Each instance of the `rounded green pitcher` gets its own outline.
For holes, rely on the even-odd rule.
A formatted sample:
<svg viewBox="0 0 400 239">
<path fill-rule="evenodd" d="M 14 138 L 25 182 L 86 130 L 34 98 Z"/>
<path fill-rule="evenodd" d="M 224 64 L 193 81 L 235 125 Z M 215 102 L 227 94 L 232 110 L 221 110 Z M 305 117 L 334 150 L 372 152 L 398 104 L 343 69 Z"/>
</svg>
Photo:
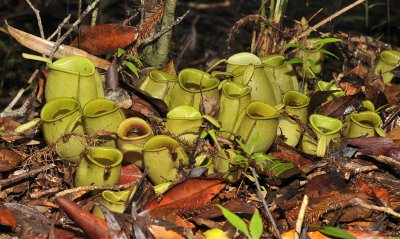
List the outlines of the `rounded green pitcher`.
<svg viewBox="0 0 400 239">
<path fill-rule="evenodd" d="M 260 58 L 262 63 L 264 64 L 264 69 L 268 74 L 273 76 L 273 78 L 277 83 L 283 95 L 284 94 L 289 91 L 299 91 L 298 81 L 295 73 L 292 66 L 287 63 L 284 56 L 279 54 L 273 54 Z"/>
<path fill-rule="evenodd" d="M 218 79 L 203 71 L 197 69 L 191 68 L 187 68 L 180 71 L 178 75 L 178 82 L 175 86 L 171 91 L 170 95 L 169 108 L 172 109 L 178 106 L 190 106 L 200 111 L 200 109 L 204 104 L 205 108 L 203 114 L 209 114 L 217 108 L 219 104 L 219 94 L 218 87 L 219 83 L 220 83 Z"/>
<path fill-rule="evenodd" d="M 79 56 L 68 56 L 60 59 L 52 63 L 49 59 L 43 57 L 27 54 L 23 54 L 24 58 L 47 62 L 49 70 L 45 86 L 45 97 L 46 101 L 62 96 L 76 98 L 83 107 L 90 100 L 100 97 L 104 97 L 104 90 L 100 76 L 92 62 L 87 58 Z"/>
<path fill-rule="evenodd" d="M 43 130 L 44 140 L 48 146 L 55 142 L 56 151 L 62 159 L 72 162 L 77 162 L 86 146 L 86 141 L 83 136 L 84 131 L 80 111 L 80 105 L 78 101 L 69 97 L 58 97 L 46 103 L 40 113 L 40 117 L 43 123 Z M 68 133 L 74 133 L 81 134 L 82 136 L 76 135 L 68 135 Z"/>
<path fill-rule="evenodd" d="M 117 132 L 117 148 L 123 153 L 123 157 L 124 161 L 135 165 L 140 168 L 143 168 L 143 147 L 145 143 L 149 138 L 153 136 L 153 131 L 150 125 L 144 120 L 140 118 L 136 117 L 132 117 L 124 120 L 119 124 Z"/>
<path fill-rule="evenodd" d="M 125 204 L 129 197 L 132 192 L 131 190 L 116 191 L 108 190 L 104 190 L 101 194 L 101 199 L 100 197 L 99 203 L 106 207 L 107 208 L 111 211 L 115 212 L 122 213 L 124 212 L 126 207 Z M 93 211 L 92 209 L 92 214 L 102 219 L 105 219 L 102 211 L 99 206 L 94 206 Z"/>
<path fill-rule="evenodd" d="M 348 117 L 345 127 L 344 134 L 347 138 L 366 137 L 372 137 L 376 135 L 384 137 L 387 134 L 379 127 L 382 122 L 380 117 L 377 113 L 370 111 L 365 111 L 357 113 L 351 113 Z"/>
<path fill-rule="evenodd" d="M 380 55 L 379 61 L 378 62 L 374 70 L 374 74 L 377 75 L 381 74 L 382 78 L 385 83 L 389 83 L 393 78 L 394 77 L 393 73 L 389 72 L 400 66 L 400 53 L 399 51 L 391 50 L 384 50 Z"/>
<path fill-rule="evenodd" d="M 93 185 L 116 185 L 119 180 L 121 172 L 121 164 L 123 157 L 122 151 L 112 147 L 107 147 L 99 146 L 97 147 L 87 147 L 78 165 L 77 171 L 75 173 L 75 180 L 74 178 L 75 187 Z"/>
<path fill-rule="evenodd" d="M 240 123 L 241 119 L 238 117 L 242 115 L 242 113 L 251 101 L 250 91 L 251 93 L 251 87 L 243 85 L 237 82 L 227 81 L 222 85 L 219 111 L 218 120 L 221 122 L 222 130 L 219 135 L 228 139 L 232 135 L 234 127 L 236 123 Z"/>
<path fill-rule="evenodd" d="M 125 119 L 125 116 L 115 101 L 104 98 L 98 98 L 90 101 L 85 105 L 83 109 L 84 123 L 85 130 L 90 136 L 94 136 L 103 130 L 111 132 L 117 134 L 119 124 Z M 101 134 L 98 138 L 104 141 L 103 146 L 107 146 L 116 147 L 116 136 L 113 134 Z"/>
<path fill-rule="evenodd" d="M 244 112 L 244 115 L 240 123 L 237 127 L 235 125 L 235 131 L 237 135 L 241 136 L 247 146 L 250 146 L 247 144 L 255 139 L 256 143 L 253 149 L 253 152 L 264 152 L 268 150 L 272 145 L 275 139 L 277 134 L 278 122 L 278 118 L 279 114 L 276 108 L 264 102 L 257 101 L 249 104 Z"/>
<path fill-rule="evenodd" d="M 188 164 L 188 158 L 182 147 L 180 145 L 176 140 L 168 136 L 164 135 L 157 135 L 152 137 L 145 143 L 144 148 L 144 165 L 148 170 L 149 179 L 150 178 L 154 185 L 160 184 L 168 181 L 172 181 L 178 178 L 178 170 L 181 164 L 186 165 Z"/>
<path fill-rule="evenodd" d="M 176 84 L 177 83 L 177 79 L 171 75 L 163 71 L 159 70 L 151 70 L 140 87 L 140 89 L 150 94 L 152 97 L 157 98 L 162 100 L 168 105 L 169 103 L 170 93 L 172 89 Z"/>
<path fill-rule="evenodd" d="M 178 106 L 169 111 L 167 115 L 166 126 L 166 130 L 173 135 L 177 136 L 181 140 L 188 142 L 190 144 L 194 144 L 195 140 L 198 138 L 200 130 L 202 123 L 202 116 L 200 112 L 196 109 L 190 106 Z"/>
<path fill-rule="evenodd" d="M 250 86 L 252 88 L 251 95 L 251 101 L 262 101 L 274 106 L 278 104 L 282 103 L 282 99 L 281 94 L 279 87 L 277 83 L 273 78 L 273 74 L 268 74 L 268 72 L 264 71 L 264 67 L 260 59 L 255 55 L 247 52 L 243 52 L 230 56 L 226 61 L 227 65 L 225 70 L 233 75 L 233 81 L 246 85 Z"/>
<path fill-rule="evenodd" d="M 338 119 L 322 115 L 316 114 L 312 114 L 309 118 L 310 125 L 313 131 L 317 137 L 317 141 L 313 140 L 313 138 L 307 133 L 304 134 L 302 141 L 302 148 L 305 153 L 322 157 L 326 154 L 326 150 L 329 145 L 330 141 L 336 141 L 340 140 L 341 134 L 341 130 L 343 126 L 342 122 Z"/>
<path fill-rule="evenodd" d="M 308 121 L 308 108 L 310 99 L 308 96 L 297 91 L 289 91 L 284 95 L 283 100 L 283 104 L 285 105 L 284 110 L 288 113 L 297 116 L 299 120 L 306 124 Z"/>
</svg>

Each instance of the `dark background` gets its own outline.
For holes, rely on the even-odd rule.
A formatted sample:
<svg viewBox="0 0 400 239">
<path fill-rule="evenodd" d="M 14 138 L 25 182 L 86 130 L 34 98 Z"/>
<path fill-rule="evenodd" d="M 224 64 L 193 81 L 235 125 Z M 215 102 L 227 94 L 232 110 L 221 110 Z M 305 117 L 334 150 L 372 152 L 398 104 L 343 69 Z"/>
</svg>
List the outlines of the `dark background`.
<svg viewBox="0 0 400 239">
<path fill-rule="evenodd" d="M 231 28 L 237 20 L 247 15 L 257 13 L 262 1 L 246 0 L 230 0 L 230 6 L 204 9 L 197 9 L 200 3 L 219 3 L 215 1 L 178 1 L 176 12 L 176 16 L 181 16 L 187 9 L 191 10 L 190 14 L 178 25 L 174 28 L 173 43 L 171 55 L 175 60 L 177 70 L 187 67 L 207 68 L 207 63 L 213 59 L 224 57 L 224 55 L 241 51 L 248 51 L 250 47 L 251 35 L 254 25 L 247 25 L 236 35 L 230 52 L 226 52 L 227 46 L 226 39 Z M 340 31 L 357 34 L 364 34 L 399 47 L 400 27 L 400 0 L 368 0 L 368 4 L 361 4 L 342 15 L 320 28 L 319 31 L 329 33 Z M 22 52 L 34 53 L 24 47 L 3 32 L 0 32 L 0 108 L 4 108 L 8 104 L 19 88 L 23 87 L 35 68 L 42 64 L 26 60 L 21 57 Z M 302 16 L 308 19 L 321 9 L 323 10 L 310 21 L 311 26 L 355 1 L 331 0 L 289 0 L 283 23 L 284 27 L 293 28 L 295 21 L 299 21 Z M 0 5 L 0 27 L 5 28 L 4 19 L 12 26 L 35 35 L 40 36 L 35 15 L 24 0 L 1 0 Z M 40 10 L 46 38 L 52 33 L 68 13 L 72 13 L 71 23 L 77 19 L 78 1 L 74 0 L 32 0 L 33 4 Z M 141 10 L 140 0 L 102 0 L 98 23 L 119 23 Z M 75 32 L 63 44 L 68 44 L 76 34 Z M 90 1 L 82 0 L 84 10 Z M 90 17 L 83 22 L 82 27 L 89 24 Z M 130 24 L 135 25 L 139 21 L 133 20 Z"/>
</svg>

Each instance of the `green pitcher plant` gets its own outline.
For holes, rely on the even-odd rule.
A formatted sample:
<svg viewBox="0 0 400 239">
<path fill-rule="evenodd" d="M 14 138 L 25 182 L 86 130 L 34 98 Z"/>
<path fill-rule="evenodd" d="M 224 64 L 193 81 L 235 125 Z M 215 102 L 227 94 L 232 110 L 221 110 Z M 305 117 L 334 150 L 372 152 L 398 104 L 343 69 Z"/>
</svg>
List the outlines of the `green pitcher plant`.
<svg viewBox="0 0 400 239">
<path fill-rule="evenodd" d="M 100 197 L 99 203 L 106 207 L 107 208 L 111 211 L 115 212 L 122 213 L 125 211 L 126 207 L 126 202 L 129 198 L 129 197 L 132 192 L 131 190 L 114 191 L 110 190 L 104 190 L 101 194 L 101 199 Z M 92 214 L 104 220 L 104 215 L 102 211 L 98 206 L 94 206 L 92 212 Z"/>
<path fill-rule="evenodd" d="M 87 145 L 84 137 L 77 135 L 66 135 L 69 133 L 73 133 L 84 134 L 84 130 L 82 120 L 81 121 L 80 105 L 78 101 L 70 97 L 58 97 L 47 102 L 43 107 L 40 113 L 40 117 L 42 122 L 43 132 L 44 139 L 47 145 L 55 144 L 57 154 L 64 160 L 72 162 L 77 162 L 80 158 L 81 154 Z"/>
<path fill-rule="evenodd" d="M 214 167 L 214 171 L 220 173 L 224 174 L 224 177 L 228 179 L 229 181 L 233 181 L 237 179 L 238 175 L 238 168 L 234 166 L 235 162 L 235 157 L 236 159 L 237 153 L 232 149 L 222 149 L 218 151 L 217 155 L 215 155 L 213 159 L 214 163 L 213 165 Z"/>
<path fill-rule="evenodd" d="M 297 91 L 289 91 L 284 95 L 283 100 L 283 104 L 285 105 L 284 110 L 288 113 L 297 116 L 299 120 L 300 120 L 304 123 L 307 124 L 308 120 L 308 107 L 310 99 L 308 96 Z"/>
<path fill-rule="evenodd" d="M 243 85 L 237 82 L 225 81 L 222 86 L 221 92 L 219 112 L 218 119 L 221 123 L 222 128 L 220 132 L 220 136 L 228 138 L 232 135 L 233 130 L 236 123 L 240 123 L 241 119 L 239 117 L 245 109 L 247 105 L 251 102 L 251 98 L 250 94 L 251 90 L 251 87 Z"/>
<path fill-rule="evenodd" d="M 157 135 L 152 137 L 145 143 L 143 152 L 144 156 L 144 165 L 148 170 L 148 174 L 150 179 L 153 183 L 155 185 L 169 181 L 175 181 L 178 177 L 178 170 L 181 165 L 188 165 L 188 158 L 184 150 L 181 146 L 178 141 L 177 141 L 171 137 L 164 135 Z"/>
<path fill-rule="evenodd" d="M 103 131 L 108 131 L 115 134 L 104 134 L 97 137 L 104 141 L 103 146 L 107 146 L 116 147 L 116 136 L 118 129 L 119 124 L 125 119 L 125 116 L 115 101 L 104 98 L 98 98 L 90 101 L 84 106 L 83 110 L 84 124 L 85 130 L 89 136 L 95 136 L 98 132 Z"/>
<path fill-rule="evenodd" d="M 299 91 L 298 81 L 297 77 L 292 66 L 286 62 L 285 57 L 279 54 L 274 54 L 259 58 L 264 65 L 264 69 L 268 74 L 273 76 L 273 78 L 277 83 L 283 95 L 284 94 L 289 91 Z"/>
<path fill-rule="evenodd" d="M 235 128 L 235 133 L 243 139 L 246 146 L 253 139 L 256 137 L 260 137 L 254 147 L 253 152 L 264 152 L 268 150 L 272 145 L 275 139 L 277 134 L 278 124 L 278 120 L 279 114 L 277 109 L 271 105 L 260 101 L 255 101 L 248 105 L 243 113 L 244 115 L 240 123 Z"/>
<path fill-rule="evenodd" d="M 246 52 L 242 52 L 231 56 L 226 61 L 227 65 L 225 70 L 233 75 L 233 81 L 246 85 L 250 86 L 252 88 L 251 95 L 251 101 L 262 101 L 269 104 L 273 106 L 282 103 L 282 99 L 280 90 L 277 82 L 273 79 L 273 75 L 265 71 L 263 65 L 261 61 L 256 55 Z"/>
<path fill-rule="evenodd" d="M 336 85 L 334 80 L 329 81 L 331 82 L 322 81 L 318 81 L 314 89 L 314 92 L 319 91 L 338 91 L 333 93 L 332 94 L 332 95 L 328 97 L 325 103 L 326 103 L 334 99 L 345 95 L 345 93 L 342 88 L 341 88 L 337 86 Z"/>
<path fill-rule="evenodd" d="M 311 128 L 317 137 L 317 142 L 307 133 L 304 134 L 302 141 L 302 148 L 305 153 L 322 157 L 326 154 L 327 147 L 331 141 L 336 141 L 340 140 L 341 135 L 341 131 L 343 126 L 342 122 L 338 119 L 322 115 L 316 114 L 312 114 L 309 118 Z"/>
<path fill-rule="evenodd" d="M 145 79 L 143 83 L 141 84 L 140 89 L 150 94 L 152 97 L 157 98 L 162 100 L 168 105 L 169 103 L 170 93 L 173 88 L 176 84 L 177 83 L 177 79 L 173 76 L 163 71 L 159 70 L 151 70 L 148 75 Z"/>
<path fill-rule="evenodd" d="M 286 116 L 281 115 L 280 117 L 279 115 L 279 121 L 278 126 L 277 135 L 283 135 L 286 139 L 285 143 L 290 146 L 295 147 L 299 142 L 301 133 L 300 130 L 300 126 L 294 121 L 288 117 Z"/>
<path fill-rule="evenodd" d="M 187 68 L 180 71 L 178 75 L 178 82 L 175 86 L 171 91 L 169 103 L 169 108 L 172 109 L 178 106 L 190 106 L 200 111 L 203 105 L 207 102 L 207 107 L 204 109 L 203 114 L 210 114 L 214 108 L 218 107 L 219 103 L 219 94 L 218 87 L 219 83 L 220 83 L 218 79 L 203 71 L 197 69 L 191 68 Z"/>
<path fill-rule="evenodd" d="M 92 185 L 116 185 L 119 180 L 121 172 L 121 163 L 123 159 L 123 155 L 121 151 L 117 149 L 112 147 L 99 146 L 97 147 L 88 147 L 83 154 L 79 162 L 77 170 L 75 173 L 74 183 L 76 187 Z"/>
<path fill-rule="evenodd" d="M 348 138 L 364 137 L 364 136 L 368 137 L 372 137 L 376 135 L 384 137 L 387 135 L 380 126 L 382 122 L 381 118 L 377 113 L 370 111 L 364 111 L 357 113 L 355 112 L 350 114 L 347 118 L 345 125 L 344 136 Z"/>
<path fill-rule="evenodd" d="M 193 107 L 189 106 L 178 106 L 169 111 L 167 115 L 166 125 L 165 127 L 168 132 L 176 136 L 181 140 L 188 142 L 190 144 L 194 144 L 195 140 L 198 138 L 203 117 L 199 111 Z"/>
<path fill-rule="evenodd" d="M 48 63 L 49 70 L 45 86 L 45 97 L 46 101 L 63 96 L 68 97 L 72 97 L 78 100 L 83 107 L 90 100 L 100 97 L 104 97 L 104 90 L 100 76 L 92 62 L 87 58 L 79 56 L 68 56 L 51 63 L 50 59 L 39 56 L 27 54 L 23 53 L 23 57 L 29 59 L 41 61 Z"/>
<path fill-rule="evenodd" d="M 390 50 L 384 50 L 380 55 L 379 61 L 378 62 L 374 70 L 375 75 L 377 75 L 381 74 L 382 78 L 385 83 L 390 83 L 394 76 L 390 71 L 391 71 L 400 66 L 400 51 Z"/>
<path fill-rule="evenodd" d="M 117 132 L 117 148 L 123 153 L 123 157 L 124 161 L 135 165 L 143 170 L 143 147 L 145 143 L 149 138 L 153 136 L 153 131 L 150 125 L 144 120 L 140 118 L 136 117 L 132 117 L 124 120 L 119 124 Z"/>
</svg>

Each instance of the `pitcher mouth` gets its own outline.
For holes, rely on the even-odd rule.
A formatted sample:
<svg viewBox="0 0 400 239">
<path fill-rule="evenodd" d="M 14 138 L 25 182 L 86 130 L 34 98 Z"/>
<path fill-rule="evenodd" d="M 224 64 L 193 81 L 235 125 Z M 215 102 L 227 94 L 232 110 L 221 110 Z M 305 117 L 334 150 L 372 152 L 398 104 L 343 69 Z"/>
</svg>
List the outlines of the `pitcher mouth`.
<svg viewBox="0 0 400 239">
<path fill-rule="evenodd" d="M 115 167 L 119 165 L 122 162 L 123 156 L 122 152 L 115 148 L 111 147 L 102 146 L 99 146 L 95 147 L 89 147 L 85 150 L 87 158 L 93 163 L 100 167 Z M 104 163 L 99 162 L 99 159 L 104 159 L 104 161 L 110 161 L 108 162 L 102 162 Z"/>
<path fill-rule="evenodd" d="M 253 119 L 269 119 L 278 118 L 279 115 L 277 110 L 272 106 L 266 103 L 260 101 L 256 101 L 251 103 L 246 107 L 246 111 L 245 111 L 247 116 Z"/>
<path fill-rule="evenodd" d="M 379 115 L 373 112 L 359 112 L 361 113 L 353 114 L 351 116 L 351 121 L 358 125 L 362 127 L 367 128 L 374 129 L 372 128 L 378 127 L 381 122 Z M 361 123 L 364 121 L 368 121 L 368 124 L 364 123 Z M 369 116 L 367 120 L 365 116 Z M 370 117 L 373 117 L 373 119 L 370 119 Z M 372 124 L 369 124 L 370 123 Z"/>
<path fill-rule="evenodd" d="M 113 113 L 119 109 L 117 103 L 111 100 L 104 98 L 96 98 L 98 99 L 93 99 L 86 103 L 86 104 L 83 109 L 83 115 L 86 117 L 91 118 L 95 118 L 109 114 Z M 100 110 L 94 109 L 97 102 L 103 104 L 103 106 L 102 110 Z"/>
<path fill-rule="evenodd" d="M 202 71 L 194 68 L 186 68 L 181 71 L 178 75 L 178 81 L 181 87 L 187 91 L 194 93 L 197 93 L 209 91 L 214 89 L 218 87 L 219 83 L 220 83 L 218 79 L 205 72 Z"/>
<path fill-rule="evenodd" d="M 145 138 L 151 135 L 152 131 L 151 127 L 147 124 L 147 122 L 139 118 L 131 118 L 123 121 L 120 124 L 117 131 L 118 137 L 123 140 L 137 140 Z M 133 129 L 137 129 L 138 131 L 138 135 L 136 136 L 128 136 L 129 132 L 133 130 Z"/>
<path fill-rule="evenodd" d="M 87 76 L 92 76 L 95 72 L 95 67 L 93 63 L 88 59 L 84 57 L 76 56 L 69 56 L 58 60 L 49 65 L 49 68 L 52 69 L 60 71 L 78 75 L 86 77 Z M 76 64 L 76 65 L 80 67 L 80 71 L 71 70 L 66 67 L 61 67 L 65 65 L 71 64 L 71 62 Z M 80 61 L 76 63 L 74 61 Z"/>
<path fill-rule="evenodd" d="M 150 71 L 149 75 L 151 79 L 157 82 L 174 82 L 178 81 L 171 75 L 163 71 L 159 70 L 154 70 Z"/>
<path fill-rule="evenodd" d="M 80 106 L 79 102 L 73 98 L 67 97 L 58 97 L 48 101 L 42 109 L 40 114 L 40 118 L 45 122 L 49 122 L 49 123 L 57 121 L 74 113 L 79 110 Z M 57 111 L 54 113 L 51 109 L 52 107 L 56 107 Z"/>
<path fill-rule="evenodd" d="M 310 116 L 310 123 L 313 129 L 314 130 L 321 134 L 326 135 L 331 135 L 337 133 L 341 130 L 343 125 L 341 121 L 339 119 L 333 118 L 327 116 L 315 114 L 314 114 Z M 325 131 L 321 129 L 325 129 L 330 130 L 327 132 L 323 132 Z M 323 121 L 324 125 L 321 125 L 320 121 Z M 326 124 L 330 124 L 327 128 Z"/>
<path fill-rule="evenodd" d="M 227 82 L 225 82 L 222 87 L 222 90 L 225 96 L 230 99 L 236 99 L 244 96 L 248 94 L 252 91 L 252 88 L 248 86 L 243 85 L 237 82 L 229 81 Z"/>
</svg>

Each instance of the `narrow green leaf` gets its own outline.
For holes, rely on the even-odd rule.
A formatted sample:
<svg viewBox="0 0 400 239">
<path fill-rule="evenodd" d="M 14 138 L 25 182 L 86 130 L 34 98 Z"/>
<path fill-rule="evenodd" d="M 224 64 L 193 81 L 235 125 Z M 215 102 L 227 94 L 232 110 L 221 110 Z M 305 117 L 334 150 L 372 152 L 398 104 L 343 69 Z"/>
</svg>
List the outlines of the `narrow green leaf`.
<svg viewBox="0 0 400 239">
<path fill-rule="evenodd" d="M 299 64 L 299 63 L 303 64 L 303 60 L 299 58 L 295 58 L 297 57 L 291 59 L 287 61 L 285 61 L 289 64 Z"/>
<path fill-rule="evenodd" d="M 258 142 L 260 137 L 259 133 L 255 133 L 257 134 L 255 135 L 250 139 L 248 141 L 247 145 L 249 146 L 250 150 L 250 154 L 254 152 L 253 151 Z"/>
<path fill-rule="evenodd" d="M 319 51 L 326 54 L 331 56 L 337 59 L 339 59 L 336 55 L 329 51 L 322 49 L 319 50 Z"/>
<path fill-rule="evenodd" d="M 124 61 L 124 63 L 136 76 L 137 77 L 139 78 L 138 71 L 137 67 L 132 63 L 128 61 Z"/>
<path fill-rule="evenodd" d="M 125 50 L 121 48 L 118 48 L 117 55 L 119 57 L 121 57 L 124 53 L 125 55 Z"/>
<path fill-rule="evenodd" d="M 237 229 L 243 233 L 249 238 L 250 238 L 250 234 L 246 224 L 241 218 L 227 209 L 222 206 L 217 204 L 216 206 L 220 208 L 225 218 Z"/>
<path fill-rule="evenodd" d="M 330 43 L 338 42 L 342 40 L 341 39 L 335 38 L 322 38 L 324 39 L 320 39 L 315 42 L 315 45 L 324 45 Z"/>
<path fill-rule="evenodd" d="M 244 152 L 249 155 L 251 154 L 251 151 L 249 147 L 239 140 L 236 140 L 236 141 Z"/>
<path fill-rule="evenodd" d="M 128 58 L 133 60 L 135 62 L 142 67 L 143 65 L 139 58 L 135 56 L 130 54 L 130 55 L 127 56 Z"/>
<path fill-rule="evenodd" d="M 255 153 L 253 156 L 253 157 L 258 158 L 269 161 L 269 160 L 273 160 L 277 158 L 274 158 L 274 157 L 261 152 L 257 152 L 259 153 Z"/>
<path fill-rule="evenodd" d="M 292 163 L 280 163 L 280 164 L 276 166 L 273 168 L 274 176 L 278 176 L 282 173 L 293 168 L 294 166 L 294 164 Z"/>
<path fill-rule="evenodd" d="M 343 230 L 339 228 L 327 226 L 324 226 L 320 228 L 319 231 L 320 232 L 329 236 L 331 236 L 344 239 L 356 239 L 358 238 L 354 236 L 346 231 Z"/>
<path fill-rule="evenodd" d="M 248 162 L 247 158 L 242 155 L 237 155 L 236 154 L 235 159 L 236 164 L 247 164 Z"/>
<path fill-rule="evenodd" d="M 298 43 L 289 43 L 284 46 L 285 49 L 290 48 L 297 48 L 303 50 L 301 51 L 306 51 L 306 48 L 302 45 Z"/>
<path fill-rule="evenodd" d="M 249 224 L 249 227 L 250 233 L 253 239 L 258 239 L 261 237 L 263 230 L 263 226 L 262 219 L 257 208 L 255 211 L 253 215 Z"/>
</svg>

